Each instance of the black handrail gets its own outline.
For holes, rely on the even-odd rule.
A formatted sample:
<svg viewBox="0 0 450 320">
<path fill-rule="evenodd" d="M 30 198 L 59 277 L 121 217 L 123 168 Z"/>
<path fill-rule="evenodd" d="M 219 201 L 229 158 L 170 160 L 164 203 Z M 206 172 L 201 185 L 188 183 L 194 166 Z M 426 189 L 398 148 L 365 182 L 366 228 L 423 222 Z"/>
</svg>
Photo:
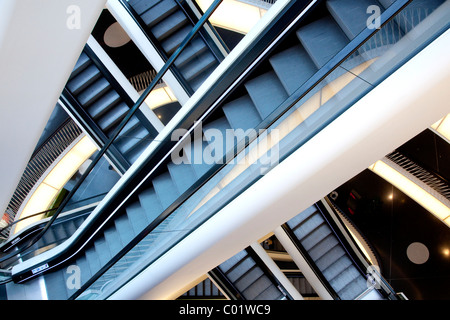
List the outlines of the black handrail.
<svg viewBox="0 0 450 320">
<path fill-rule="evenodd" d="M 42 230 L 28 245 L 11 254 L 4 257 L 0 258 L 0 263 L 13 257 L 27 249 L 36 243 L 49 228 L 61 212 L 64 207 L 79 188 L 86 178 L 106 152 L 134 114 L 140 108 L 142 104 L 157 84 L 159 81 L 172 65 L 176 59 L 202 26 L 215 10 L 222 1 L 223 0 L 216 0 L 211 5 L 204 15 L 185 38 L 178 48 L 175 51 L 155 77 L 149 86 L 138 99 L 118 126 L 112 135 L 95 157 L 84 173 L 67 196 L 63 201 L 60 206 L 44 228 Z"/>
<path fill-rule="evenodd" d="M 324 276 L 322 272 L 318 267 L 294 233 L 290 227 L 286 224 L 283 224 L 281 227 L 292 242 L 297 248 L 298 251 L 304 259 L 318 279 L 323 286 L 334 300 L 340 300 L 339 296 L 329 282 Z"/>
<path fill-rule="evenodd" d="M 154 229 L 192 194 L 196 190 L 209 181 L 212 176 L 226 164 L 225 159 L 230 159 L 229 155 L 225 155 L 223 163 L 216 164 L 205 174 L 206 178 L 197 181 L 171 205 L 156 218 L 122 249 L 94 275 L 75 293 L 68 299 L 74 299 L 85 290 L 113 265 L 138 243 L 143 238 Z M 213 104 L 215 108 L 208 108 L 206 112 L 201 108 L 196 108 L 184 118 L 184 123 L 178 127 L 182 128 L 186 122 L 191 123 L 190 119 L 198 117 L 200 112 L 203 117 L 209 115 L 225 97 L 221 88 L 213 87 L 214 94 L 205 95 L 199 105 L 203 106 Z M 159 146 L 155 152 L 164 154 L 161 158 L 159 157 L 155 160 L 150 173 L 143 178 L 139 176 L 141 184 L 151 176 L 170 155 L 176 146 L 172 147 L 171 143 L 165 143 L 171 141 L 170 136 L 167 136 Z M 253 47 L 247 51 L 248 53 L 261 52 L 255 55 L 260 58 L 269 52 L 265 50 L 268 44 L 264 42 L 262 44 L 257 42 L 257 50 Z M 253 67 L 254 56 L 251 61 L 247 61 L 251 67 L 246 67 L 242 71 L 241 66 L 242 60 L 239 61 L 236 68 L 242 72 L 246 72 Z M 292 7 L 287 7 L 283 10 L 283 14 L 288 15 L 290 19 L 294 19 L 299 15 L 289 10 Z M 305 1 L 301 3 L 292 3 L 293 7 L 297 5 L 304 9 L 307 8 L 310 2 Z M 273 23 L 278 26 L 280 24 L 285 27 L 290 24 L 286 21 L 277 21 Z M 231 81 L 230 88 L 236 86 L 241 82 Z M 197 130 L 196 124 L 190 127 L 190 132 Z M 275 39 L 269 37 L 271 42 L 279 40 L 276 36 Z M 221 84 L 228 83 L 224 80 L 217 82 Z M 217 89 L 221 92 L 215 97 Z M 205 22 L 201 21 L 207 12 L 197 24 Z M 224 75 L 228 79 L 231 75 Z M 211 98 L 215 102 L 209 102 Z M 137 190 L 137 188 L 133 188 L 133 192 Z M 244 146 L 238 152 L 245 148 Z M 266 34 L 261 37 L 268 36 Z M 178 143 L 182 143 L 181 139 Z M 239 80 L 242 81 L 242 76 Z"/>
<path fill-rule="evenodd" d="M 26 239 L 30 234 L 28 233 L 24 236 L 12 237 L 1 244 L 0 250 L 3 252 L 6 252 L 10 250 L 13 246 L 17 246 L 18 245 Z M 58 210 L 60 206 L 57 207 L 49 209 L 36 213 L 27 216 L 16 220 L 10 223 L 6 226 L 4 228 L 0 229 L 0 233 L 1 232 L 6 229 L 9 228 L 18 223 L 34 217 L 38 216 Z M 106 193 L 102 193 L 97 195 L 93 196 L 71 203 L 71 205 L 73 205 L 93 199 L 102 196 L 106 195 Z M 8 243 L 12 244 L 8 247 L 4 248 Z M 36 229 L 35 231 L 32 232 L 36 232 Z"/>
<path fill-rule="evenodd" d="M 132 6 L 125 0 L 118 0 L 122 5 L 144 34 L 149 42 L 156 48 L 158 53 L 162 59 L 162 60 L 167 62 L 168 58 L 164 50 L 159 43 L 152 33 L 147 31 L 146 25 L 140 16 L 136 12 Z M 174 68 L 171 71 L 182 87 L 190 97 L 194 92 L 191 86 L 187 82 L 181 74 L 178 69 Z"/>
<path fill-rule="evenodd" d="M 343 62 L 361 47 L 368 40 L 390 21 L 405 7 L 413 0 L 398 0 L 380 15 L 380 29 L 372 29 L 366 28 L 358 35 L 335 56 L 327 63 L 312 77 L 298 89 L 267 118 L 256 128 L 257 130 L 268 126 L 274 123 L 284 114 L 330 74 Z M 124 248 L 112 260 L 118 261 L 127 252 L 154 229 L 184 201 L 178 199 L 174 204 L 170 206 L 162 213 L 139 234 Z M 208 181 L 214 173 L 227 164 L 224 160 L 223 163 L 214 165 L 206 175 L 205 181 L 199 182 L 197 181 L 191 189 L 196 189 Z M 316 134 L 333 120 L 329 119 L 316 128 L 312 129 L 302 140 L 298 142 L 297 147 L 299 146 Z M 96 279 L 115 263 L 111 261 L 108 265 L 101 269 L 95 277 Z M 216 208 L 218 212 L 236 197 L 236 194 Z M 236 152 L 241 151 L 257 137 L 256 137 Z M 209 101 L 208 96 L 200 103 L 205 104 Z M 80 291 L 87 289 L 88 285 L 81 287 Z M 280 162 L 289 155 L 287 154 L 280 158 Z M 335 113 L 336 117 L 346 110 L 340 110 L 340 113 Z M 75 298 L 79 294 L 74 294 L 71 298 Z M 230 159 L 226 154 L 223 159 Z M 211 101 L 212 105 L 218 101 Z M 260 178 L 256 178 L 253 182 L 257 181 Z M 143 179 L 148 179 L 149 175 Z M 238 84 L 235 81 L 233 85 Z M 217 90 L 216 87 L 211 90 Z M 191 115 L 195 116 L 195 112 Z M 163 161 L 161 160 L 158 165 Z"/>
</svg>

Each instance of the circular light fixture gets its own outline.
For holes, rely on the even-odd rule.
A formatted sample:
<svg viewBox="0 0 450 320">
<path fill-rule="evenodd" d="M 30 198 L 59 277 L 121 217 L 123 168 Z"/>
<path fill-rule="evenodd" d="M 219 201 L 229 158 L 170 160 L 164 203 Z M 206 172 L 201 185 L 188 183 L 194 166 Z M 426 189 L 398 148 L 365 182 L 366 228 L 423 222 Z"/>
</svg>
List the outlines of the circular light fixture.
<svg viewBox="0 0 450 320">
<path fill-rule="evenodd" d="M 110 47 L 115 48 L 120 47 L 126 44 L 131 40 L 127 33 L 125 31 L 118 22 L 115 22 L 108 27 L 104 34 L 104 43 Z"/>
<path fill-rule="evenodd" d="M 429 260 L 429 251 L 427 247 L 423 244 L 419 242 L 413 242 L 408 246 L 407 251 L 407 256 L 409 260 L 415 264 L 422 264 Z"/>
</svg>

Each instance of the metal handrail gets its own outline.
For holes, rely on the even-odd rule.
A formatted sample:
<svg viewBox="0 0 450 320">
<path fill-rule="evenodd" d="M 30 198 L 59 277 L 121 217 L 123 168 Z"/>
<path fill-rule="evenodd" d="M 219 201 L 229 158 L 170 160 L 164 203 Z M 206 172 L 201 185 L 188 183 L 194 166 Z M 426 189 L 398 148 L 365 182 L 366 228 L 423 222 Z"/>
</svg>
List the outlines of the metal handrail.
<svg viewBox="0 0 450 320">
<path fill-rule="evenodd" d="M 371 29 L 367 28 L 358 35 L 333 58 L 321 68 L 318 72 L 299 88 L 296 92 L 277 108 L 273 112 L 267 119 L 262 121 L 258 128 L 267 127 L 271 124 L 275 123 L 279 118 L 305 96 L 316 86 L 321 82 L 355 52 L 375 34 L 377 33 L 379 29 Z M 143 238 L 159 225 L 162 220 L 170 214 L 168 211 L 173 212 L 179 203 L 171 206 L 137 236 L 133 239 L 129 245 L 120 252 L 118 260 L 136 244 Z M 400 0 L 386 10 L 380 17 L 380 26 L 383 27 L 390 21 L 405 7 L 413 0 Z M 224 161 L 209 170 L 208 172 L 216 172 L 226 165 L 228 161 Z M 233 200 L 235 195 L 225 202 L 217 208 L 216 212 L 225 206 Z M 316 130 L 312 130 L 310 134 L 305 137 L 305 141 L 314 135 L 321 129 L 317 128 Z M 111 267 L 114 263 L 111 263 L 98 273 L 103 274 L 107 268 Z M 323 127 L 333 120 L 324 121 Z M 88 287 L 87 283 L 80 291 Z M 77 294 L 74 294 L 71 299 L 76 298 Z M 228 155 L 223 159 L 229 159 Z M 147 175 L 146 179 L 151 175 Z M 153 263 L 150 260 L 149 264 Z"/>
<path fill-rule="evenodd" d="M 398 165 L 421 181 L 428 186 L 450 201 L 450 185 L 449 181 L 440 175 L 430 168 L 428 168 L 414 160 L 410 159 L 408 156 L 397 150 L 386 155 L 386 158 L 390 160 Z"/>
<path fill-rule="evenodd" d="M 67 196 L 63 201 L 45 227 L 33 239 L 27 246 L 21 248 L 13 253 L 0 258 L 0 263 L 16 256 L 36 243 L 50 227 L 57 218 L 72 197 L 96 165 L 107 151 L 117 137 L 151 92 L 158 83 L 173 64 L 177 58 L 199 30 L 223 0 L 215 0 L 202 17 L 167 61 L 155 77 L 149 86 L 138 99 L 118 126 L 112 135 L 95 157 L 84 173 Z"/>
</svg>

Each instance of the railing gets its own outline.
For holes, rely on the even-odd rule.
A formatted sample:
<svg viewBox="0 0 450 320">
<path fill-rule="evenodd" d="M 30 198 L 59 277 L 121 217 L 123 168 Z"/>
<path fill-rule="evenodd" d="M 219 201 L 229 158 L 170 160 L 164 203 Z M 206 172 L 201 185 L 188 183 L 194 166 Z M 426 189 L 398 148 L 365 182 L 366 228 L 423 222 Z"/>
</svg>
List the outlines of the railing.
<svg viewBox="0 0 450 320">
<path fill-rule="evenodd" d="M 6 212 L 9 221 L 14 221 L 16 215 L 19 211 L 24 201 L 43 174 L 63 152 L 76 138 L 82 134 L 81 130 L 71 118 L 62 124 L 55 132 L 52 136 L 51 136 L 42 144 L 40 148 L 36 150 L 32 156 L 8 205 Z M 12 224 L 9 224 L 9 226 L 0 230 L 0 237 L 7 238 L 8 239 Z"/>
<path fill-rule="evenodd" d="M 156 71 L 152 69 L 138 74 L 128 79 L 132 85 L 136 90 L 138 92 L 145 90 L 150 84 L 156 75 L 157 73 Z"/>
<path fill-rule="evenodd" d="M 365 277 L 368 284 L 371 283 L 368 289 L 370 291 L 373 289 L 379 290 L 386 298 L 393 300 L 397 300 L 397 294 L 384 277 L 382 277 L 376 265 L 372 265 L 360 248 L 351 234 L 347 230 L 344 223 L 340 217 L 339 213 L 343 214 L 342 210 L 328 198 L 323 199 L 333 211 L 325 210 L 321 210 L 322 214 L 325 218 L 347 253 L 359 270 L 361 274 Z M 376 255 L 375 251 L 371 246 L 368 241 L 366 241 L 367 247 Z M 360 295 L 360 298 L 364 296 L 368 291 Z M 330 224 L 331 220 L 334 221 Z"/>
<path fill-rule="evenodd" d="M 419 164 L 415 161 L 411 160 L 410 158 L 398 151 L 394 151 L 387 155 L 386 157 L 417 178 L 425 184 L 431 188 L 450 201 L 450 185 L 448 181 L 443 177 L 429 168 L 424 168 L 424 166 Z"/>
<path fill-rule="evenodd" d="M 44 235 L 54 222 L 76 192 L 100 160 L 106 153 L 110 147 L 132 117 L 139 109 L 144 101 L 155 87 L 161 80 L 165 73 L 169 70 L 176 59 L 203 25 L 209 18 L 222 1 L 223 0 L 215 0 L 214 2 L 175 51 L 155 77 L 151 83 L 142 94 L 117 127 L 109 139 L 103 146 L 101 150 L 97 153 L 85 172 L 76 183 L 72 189 L 62 202 L 44 228 L 25 246 L 15 251 L 0 258 L 0 263 L 14 258 L 17 259 L 18 255 L 33 245 Z"/>
<path fill-rule="evenodd" d="M 279 114 L 288 114 L 289 111 L 295 111 L 298 106 L 297 104 L 315 87 L 326 81 L 329 76 L 354 53 L 359 49 L 361 45 L 377 32 L 377 30 L 366 29 L 359 35 L 335 57 L 321 69 L 316 74 L 303 85 L 274 112 L 272 116 L 262 123 L 260 127 L 267 127 L 271 125 L 277 126 L 283 118 Z M 120 262 L 120 259 L 137 245 L 143 239 L 153 232 L 162 232 L 158 228 L 163 220 L 172 214 L 176 215 L 186 203 L 183 200 L 170 207 L 167 212 L 164 212 L 115 257 L 112 262 L 105 266 L 93 279 L 93 280 L 80 290 L 83 291 L 115 264 Z M 149 87 L 144 93 L 130 112 L 131 115 L 126 117 L 122 123 L 128 121 L 132 114 L 133 110 L 137 109 L 155 85 L 156 83 L 168 69 L 182 49 L 195 33 L 204 21 L 204 17 L 211 14 L 215 8 L 210 7 L 194 29 L 168 61 L 165 66 Z M 308 134 L 302 135 L 301 139 L 295 139 L 295 143 L 289 146 L 289 150 L 282 154 L 280 159 L 284 159 L 294 150 L 307 141 L 319 131 L 326 126 L 334 119 L 351 106 L 351 102 L 346 104 L 329 114 L 327 120 L 318 122 Z M 252 177 L 243 184 L 230 193 L 228 197 L 213 209 L 196 222 L 200 223 L 221 209 L 250 184 L 258 180 L 260 176 Z M 157 248 L 158 251 L 152 257 L 148 264 L 150 264 L 175 243 L 188 234 L 196 227 L 194 226 L 180 230 L 180 235 L 174 235 L 170 243 L 166 243 L 164 248 Z M 389 8 L 381 17 L 381 25 L 383 26 L 395 16 L 410 1 L 397 1 L 397 3 Z M 155 149 L 157 153 L 165 153 L 166 156 L 156 159 L 148 160 L 147 164 L 152 161 L 156 161 L 156 166 L 160 165 L 164 160 L 170 156 L 170 152 L 177 146 L 172 144 L 163 147 L 161 143 L 161 147 Z M 198 183 L 195 188 L 206 185 L 210 182 L 216 184 L 216 178 L 222 179 L 220 175 L 212 177 Z M 387 77 L 389 72 L 392 72 L 393 68 L 389 68 L 388 72 L 377 78 L 373 83 L 380 81 L 383 77 Z M 363 95 L 376 84 L 357 92 L 359 96 Z M 211 172 L 215 172 L 227 165 L 220 164 L 213 168 Z M 216 1 L 212 6 L 217 6 L 221 1 Z M 357 99 L 354 92 L 351 100 Z M 154 170 L 143 179 L 148 179 Z M 116 133 L 124 127 L 120 126 L 117 130 Z M 118 189 L 117 192 L 124 191 L 124 189 Z M 189 116 L 185 119 L 188 123 Z M 134 181 L 132 176 L 129 181 Z M 141 182 L 143 177 L 139 177 Z M 136 186 L 133 190 L 137 190 Z"/>
<path fill-rule="evenodd" d="M 256 129 L 281 126 L 284 120 L 305 105 L 311 97 L 314 88 L 322 88 L 343 74 L 352 77 L 351 85 L 345 85 L 340 92 L 344 96 L 335 96 L 332 109 L 330 103 L 324 102 L 324 106 L 309 115 L 308 121 L 299 124 L 290 136 L 284 136 L 288 142 L 281 141 L 283 151 L 280 155 L 279 161 L 283 160 L 309 140 L 346 110 L 357 100 L 386 78 L 431 41 L 448 28 L 448 21 L 440 20 L 441 25 L 422 41 L 411 40 L 410 46 L 405 49 L 403 42 L 396 54 L 393 64 L 390 54 L 378 59 L 377 74 L 371 71 L 363 72 L 347 71 L 346 66 L 347 62 L 351 63 L 353 58 L 360 56 L 359 49 L 398 15 L 412 1 L 397 1 L 380 16 L 380 29 L 366 28 L 314 75 L 302 85 L 264 121 Z M 121 257 L 130 258 L 134 249 L 139 247 L 139 242 L 163 234 L 170 234 L 170 240 L 166 236 L 163 241 L 153 242 L 153 247 L 146 247 L 145 264 L 139 267 L 139 272 L 150 265 L 207 219 L 222 209 L 240 194 L 244 190 L 261 178 L 261 174 L 257 166 L 251 168 L 253 172 L 246 175 L 249 170 L 242 170 L 238 176 L 226 187 L 222 186 L 218 192 L 209 197 L 208 189 L 222 184 L 228 172 L 227 167 L 232 168 L 236 166 L 236 161 L 224 164 L 219 164 L 209 171 L 218 173 L 208 178 L 197 190 L 200 194 L 202 189 L 205 189 L 207 203 L 198 209 L 196 205 L 185 201 L 176 203 L 153 222 L 139 235 L 135 238 L 127 249 L 118 256 L 117 264 L 121 264 Z M 127 274 L 127 279 L 117 282 L 100 298 L 105 298 L 121 288 L 128 281 L 134 277 Z M 107 270 L 114 267 L 113 263 L 101 272 L 105 275 L 97 278 L 95 285 L 102 286 L 106 278 L 110 280 Z M 161 223 L 170 216 L 173 221 L 178 221 L 179 225 L 174 224 L 169 233 Z M 197 218 L 184 223 L 194 212 Z M 251 142 L 235 153 L 246 149 Z M 221 190 L 226 190 L 226 196 L 220 193 Z M 86 290 L 88 286 L 81 289 Z"/>
</svg>

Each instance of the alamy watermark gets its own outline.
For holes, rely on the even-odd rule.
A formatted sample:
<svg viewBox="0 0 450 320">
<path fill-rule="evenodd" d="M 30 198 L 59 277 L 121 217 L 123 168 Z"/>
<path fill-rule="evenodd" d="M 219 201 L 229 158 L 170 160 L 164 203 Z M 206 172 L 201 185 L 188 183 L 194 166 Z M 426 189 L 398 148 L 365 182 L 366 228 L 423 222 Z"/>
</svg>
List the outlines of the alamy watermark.
<svg viewBox="0 0 450 320">
<path fill-rule="evenodd" d="M 372 29 L 380 29 L 381 25 L 381 17 L 380 19 L 381 14 L 381 10 L 379 6 L 375 5 L 371 5 L 367 7 L 366 13 L 370 15 L 366 21 L 367 28 Z"/>
<path fill-rule="evenodd" d="M 81 10 L 79 6 L 77 5 L 69 5 L 66 9 L 66 14 L 68 15 L 66 21 L 66 27 L 70 30 L 76 30 L 81 29 Z"/>
<path fill-rule="evenodd" d="M 380 272 L 380 268 L 376 265 L 371 265 L 366 269 L 367 277 L 366 284 L 368 289 L 381 289 L 381 284 L 380 286 L 381 281 Z"/>
<path fill-rule="evenodd" d="M 69 290 L 74 290 L 72 289 L 79 290 L 81 287 L 81 270 L 79 266 L 77 265 L 71 265 L 67 267 L 66 273 L 70 275 L 66 278 L 66 285 Z"/>
<path fill-rule="evenodd" d="M 267 130 L 258 130 L 251 128 L 246 130 L 242 129 L 232 129 L 220 130 L 216 128 L 209 128 L 203 131 L 201 122 L 196 122 L 193 134 L 190 134 L 187 129 L 178 129 L 174 130 L 171 136 L 171 141 L 178 141 L 183 140 L 179 148 L 171 154 L 171 159 L 174 164 L 192 164 L 196 165 L 207 164 L 231 164 L 260 165 L 261 175 L 279 162 L 279 129 Z M 244 149 L 247 144 L 249 145 L 244 157 L 242 154 L 236 156 L 234 151 L 240 151 Z"/>
</svg>

